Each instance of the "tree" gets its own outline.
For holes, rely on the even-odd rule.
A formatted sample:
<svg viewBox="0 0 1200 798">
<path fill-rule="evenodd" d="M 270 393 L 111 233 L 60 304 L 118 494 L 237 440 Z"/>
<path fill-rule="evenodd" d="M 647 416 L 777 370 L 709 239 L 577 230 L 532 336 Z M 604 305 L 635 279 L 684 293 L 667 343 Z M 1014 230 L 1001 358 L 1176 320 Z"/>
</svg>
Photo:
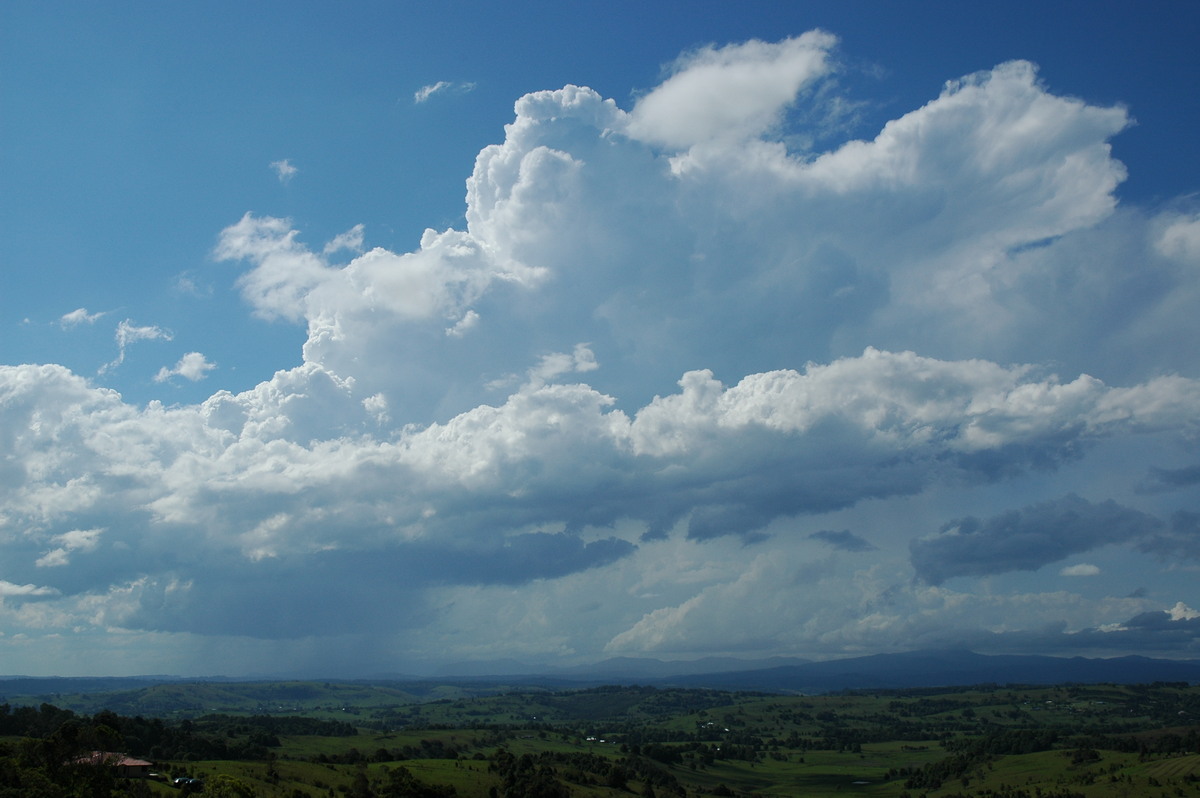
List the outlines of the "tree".
<svg viewBox="0 0 1200 798">
<path fill-rule="evenodd" d="M 206 781 L 203 795 L 215 798 L 255 798 L 256 793 L 252 786 L 243 780 L 228 774 L 219 774 Z"/>
</svg>

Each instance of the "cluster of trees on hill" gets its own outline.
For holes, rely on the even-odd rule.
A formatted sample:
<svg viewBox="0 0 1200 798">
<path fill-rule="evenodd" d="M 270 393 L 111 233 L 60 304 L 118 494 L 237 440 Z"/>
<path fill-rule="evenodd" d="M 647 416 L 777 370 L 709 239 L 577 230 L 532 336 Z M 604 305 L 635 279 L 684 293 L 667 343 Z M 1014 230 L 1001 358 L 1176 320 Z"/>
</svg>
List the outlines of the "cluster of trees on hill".
<svg viewBox="0 0 1200 798">
<path fill-rule="evenodd" d="M 1029 754 L 1061 748 L 1074 766 L 1100 760 L 1099 749 L 1139 754 L 1144 757 L 1167 754 L 1180 754 L 1200 750 L 1200 729 L 1192 728 L 1182 735 L 1171 732 L 1138 736 L 1079 735 L 1067 736 L 1054 729 L 1015 729 L 999 731 L 975 738 L 960 738 L 943 741 L 942 746 L 951 755 L 918 768 L 903 768 L 888 772 L 888 779 L 904 778 L 907 789 L 933 790 L 954 779 L 969 781 L 969 774 L 983 768 L 1000 756 Z"/>
<path fill-rule="evenodd" d="M 45 703 L 38 707 L 13 707 L 0 703 L 0 736 L 47 738 L 67 724 L 78 725 L 80 741 L 95 738 L 94 750 L 134 751 L 150 760 L 197 760 L 208 759 L 257 760 L 266 758 L 270 749 L 280 746 L 278 735 L 354 736 L 359 731 L 349 723 L 294 716 L 236 716 L 213 714 L 171 725 L 158 718 L 126 717 L 106 710 L 91 716 L 81 716 Z"/>
<path fill-rule="evenodd" d="M 494 757 L 488 771 L 499 774 L 502 783 L 490 798 L 568 798 L 571 789 L 566 784 L 597 785 L 628 792 L 630 781 L 642 783 L 642 797 L 649 798 L 660 796 L 684 796 L 686 792 L 675 777 L 657 765 L 637 755 L 616 759 L 588 753 L 547 751 L 536 755 L 524 754 L 518 757 L 501 748 Z"/>
<path fill-rule="evenodd" d="M 26 706 L 12 707 L 6 703 L 0 705 L 0 736 L 19 736 L 44 737 L 55 731 L 65 722 L 76 718 L 75 713 L 68 710 L 63 710 L 49 704 L 43 704 L 39 707 Z"/>
<path fill-rule="evenodd" d="M 87 760 L 92 751 L 113 751 L 120 742 L 119 734 L 109 726 L 78 719 L 53 707 L 46 706 L 32 716 L 25 712 L 19 720 L 32 720 L 33 728 L 43 731 L 53 722 L 59 721 L 57 728 L 38 737 L 25 737 L 19 743 L 0 743 L 0 798 L 71 798 L 75 796 L 110 796 L 116 786 L 116 774 L 112 768 L 92 766 Z M 11 730 L 19 727 L 10 716 L 0 728 Z M 126 794 L 143 795 L 143 791 Z"/>
<path fill-rule="evenodd" d="M 410 759 L 459 759 L 463 751 L 456 745 L 447 743 L 439 739 L 421 739 L 418 743 L 389 748 L 378 747 L 374 753 L 361 751 L 356 747 L 352 747 L 342 753 L 332 754 L 321 753 L 313 756 L 311 760 L 320 763 L 353 764 L 402 761 Z M 476 741 L 471 742 L 473 748 Z"/>
</svg>

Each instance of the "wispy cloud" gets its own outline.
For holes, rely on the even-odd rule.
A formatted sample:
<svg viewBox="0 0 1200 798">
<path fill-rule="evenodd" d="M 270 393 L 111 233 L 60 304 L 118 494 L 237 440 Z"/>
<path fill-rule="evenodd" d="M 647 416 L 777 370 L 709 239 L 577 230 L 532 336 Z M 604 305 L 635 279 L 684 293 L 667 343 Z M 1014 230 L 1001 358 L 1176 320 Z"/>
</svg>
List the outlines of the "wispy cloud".
<svg viewBox="0 0 1200 798">
<path fill-rule="evenodd" d="M 528 374 L 531 384 L 540 385 L 565 374 L 590 372 L 599 368 L 595 355 L 587 343 L 577 343 L 571 353 L 553 353 L 542 356 L 537 366 L 529 370 Z"/>
<path fill-rule="evenodd" d="M 425 102 L 434 94 L 450 88 L 453 84 L 446 81 L 439 81 L 436 83 L 426 85 L 417 90 L 414 94 L 414 102 L 419 104 Z"/>
<path fill-rule="evenodd" d="M 298 168 L 291 164 L 288 158 L 272 162 L 268 165 L 276 174 L 281 183 L 286 184 L 299 172 Z"/>
<path fill-rule="evenodd" d="M 70 555 L 74 552 L 81 552 L 85 553 L 95 551 L 99 544 L 100 537 L 107 530 L 100 528 L 82 530 L 72 530 L 62 534 L 54 536 L 52 540 L 59 545 L 36 560 L 35 565 L 39 567 L 55 567 L 68 565 L 70 561 Z"/>
<path fill-rule="evenodd" d="M 363 249 L 364 235 L 364 224 L 358 224 L 350 229 L 336 236 L 323 247 L 323 254 L 329 255 L 339 251 L 345 250 L 357 253 L 361 253 Z"/>
<path fill-rule="evenodd" d="M 186 271 L 176 275 L 173 285 L 174 291 L 180 294 L 204 298 L 212 297 L 213 290 L 211 285 L 198 279 L 196 275 L 190 272 Z"/>
<path fill-rule="evenodd" d="M 414 103 L 419 104 L 426 102 L 434 95 L 448 93 L 467 93 L 473 90 L 477 85 L 473 82 L 461 82 L 439 81 L 435 83 L 426 85 L 414 92 Z"/>
<path fill-rule="evenodd" d="M 838 549 L 851 552 L 862 552 L 876 550 L 874 546 L 868 541 L 848 530 L 822 530 L 808 535 L 809 538 L 821 541 Z"/>
<path fill-rule="evenodd" d="M 472 309 L 468 309 L 452 326 L 445 329 L 445 335 L 460 338 L 467 334 L 478 325 L 480 318 L 479 314 Z"/>
<path fill-rule="evenodd" d="M 142 341 L 159 340 L 172 340 L 173 334 L 169 331 L 153 325 L 143 326 L 136 325 L 128 318 L 119 323 L 114 336 L 118 346 L 118 356 L 99 370 L 101 374 L 110 371 L 123 363 L 126 356 L 127 349 L 131 344 Z"/>
<path fill-rule="evenodd" d="M 28 584 L 21 585 L 2 580 L 0 580 L 0 598 L 41 597 L 58 595 L 59 591 L 53 588 Z"/>
<path fill-rule="evenodd" d="M 86 308 L 82 307 L 62 315 L 59 320 L 60 326 L 66 329 L 85 324 L 93 324 L 98 320 L 105 315 L 105 312 L 89 313 Z"/>
</svg>

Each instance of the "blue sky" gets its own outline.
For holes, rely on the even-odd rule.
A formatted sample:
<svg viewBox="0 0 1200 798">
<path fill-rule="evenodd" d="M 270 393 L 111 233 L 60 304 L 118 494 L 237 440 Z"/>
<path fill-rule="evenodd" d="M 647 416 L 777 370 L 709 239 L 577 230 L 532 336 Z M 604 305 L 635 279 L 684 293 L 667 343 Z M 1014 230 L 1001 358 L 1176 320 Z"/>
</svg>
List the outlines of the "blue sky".
<svg viewBox="0 0 1200 798">
<path fill-rule="evenodd" d="M 964 643 L 983 652 L 1200 657 L 1198 453 L 1200 248 L 1196 11 L 1182 3 L 855 3 L 185 4 L 10 3 L 0 10 L 0 324 L 0 672 L 41 674 L 434 672 L 448 662 L 514 659 L 532 664 L 582 664 L 611 656 L 842 656 Z"/>
</svg>

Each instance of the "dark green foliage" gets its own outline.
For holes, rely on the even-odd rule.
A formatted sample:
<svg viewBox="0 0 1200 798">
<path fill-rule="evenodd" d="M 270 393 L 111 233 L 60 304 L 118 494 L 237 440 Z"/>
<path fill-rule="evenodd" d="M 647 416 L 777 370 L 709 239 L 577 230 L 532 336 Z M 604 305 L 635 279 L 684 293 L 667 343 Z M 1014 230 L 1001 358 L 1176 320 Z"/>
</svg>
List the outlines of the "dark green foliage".
<svg viewBox="0 0 1200 798">
<path fill-rule="evenodd" d="M 502 749 L 495 756 L 490 769 L 495 771 L 501 779 L 502 783 L 500 798 L 569 798 L 571 793 L 570 789 L 558 781 L 554 770 L 548 763 L 538 762 L 530 753 L 517 757 Z"/>
<path fill-rule="evenodd" d="M 497 750 L 488 769 L 500 777 L 502 785 L 498 791 L 498 798 L 515 798 L 526 795 L 547 798 L 564 798 L 572 793 L 569 785 L 598 786 L 616 790 L 629 791 L 631 782 L 640 782 L 642 795 L 683 795 L 684 791 L 675 777 L 655 763 L 636 755 L 617 759 L 584 752 L 558 752 L 552 751 L 516 756 L 502 748 Z"/>
<path fill-rule="evenodd" d="M 1090 795 L 1193 794 L 1200 775 L 1200 760 L 1188 752 L 1200 751 L 1200 689 L 1175 684 L 1140 686 L 993 687 L 946 691 L 862 692 L 823 696 L 795 696 L 623 687 L 450 699 L 405 709 L 405 729 L 364 733 L 343 719 L 312 719 L 295 714 L 256 715 L 210 714 L 179 720 L 123 716 L 104 709 L 89 717 L 46 704 L 36 707 L 0 706 L 0 730 L 21 741 L 0 744 L 0 798 L 66 796 L 149 798 L 154 795 L 221 794 L 289 798 L 348 797 L 495 798 L 638 795 L 665 798 L 711 794 L 834 795 L 857 783 L 877 795 L 1014 798 L 1069 798 L 1083 788 Z M 82 764 L 81 757 L 95 750 L 118 751 L 163 764 L 162 771 L 204 777 L 207 786 L 178 788 L 117 779 L 112 769 Z M 304 693 L 298 684 L 283 689 Z"/>
<path fill-rule="evenodd" d="M 978 738 L 947 741 L 943 746 L 948 750 L 958 752 L 966 756 L 978 758 L 989 756 L 1032 753 L 1052 749 L 1060 736 L 1056 729 L 1012 729 L 989 733 Z"/>
<path fill-rule="evenodd" d="M 49 735 L 56 730 L 66 721 L 75 718 L 75 713 L 44 703 L 37 708 L 26 706 L 11 707 L 6 703 L 0 705 L 0 736 L 30 736 L 41 737 Z"/>
<path fill-rule="evenodd" d="M 458 794 L 453 787 L 443 785 L 432 785 L 415 778 L 410 771 L 403 767 L 398 766 L 389 770 L 386 782 L 376 793 L 381 798 L 452 798 Z"/>
<path fill-rule="evenodd" d="M 0 797 L 9 798 L 86 796 L 90 798 L 107 798 L 113 795 L 117 780 L 112 769 L 91 764 L 91 751 L 107 750 L 116 739 L 111 729 L 89 725 L 71 717 L 46 737 L 23 739 L 19 745 L 0 748 Z"/>
</svg>

